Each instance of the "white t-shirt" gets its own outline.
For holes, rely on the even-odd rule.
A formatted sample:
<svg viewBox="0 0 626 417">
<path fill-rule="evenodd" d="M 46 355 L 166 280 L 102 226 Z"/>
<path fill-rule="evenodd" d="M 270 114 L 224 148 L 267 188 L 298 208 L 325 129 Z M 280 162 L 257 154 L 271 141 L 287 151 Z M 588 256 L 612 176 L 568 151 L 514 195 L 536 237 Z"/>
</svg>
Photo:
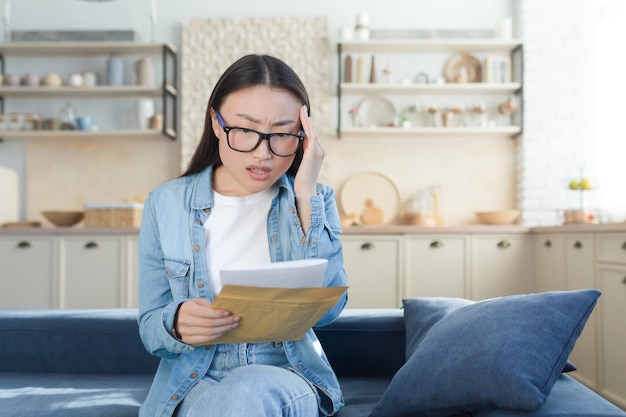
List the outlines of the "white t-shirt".
<svg viewBox="0 0 626 417">
<path fill-rule="evenodd" d="M 271 263 L 267 230 L 267 220 L 272 201 L 278 189 L 274 186 L 255 194 L 241 197 L 224 196 L 214 191 L 214 206 L 207 220 L 203 225 L 206 253 L 207 266 L 210 276 L 214 296 L 220 292 L 222 287 L 219 273 L 220 269 L 250 266 Z"/>
</svg>

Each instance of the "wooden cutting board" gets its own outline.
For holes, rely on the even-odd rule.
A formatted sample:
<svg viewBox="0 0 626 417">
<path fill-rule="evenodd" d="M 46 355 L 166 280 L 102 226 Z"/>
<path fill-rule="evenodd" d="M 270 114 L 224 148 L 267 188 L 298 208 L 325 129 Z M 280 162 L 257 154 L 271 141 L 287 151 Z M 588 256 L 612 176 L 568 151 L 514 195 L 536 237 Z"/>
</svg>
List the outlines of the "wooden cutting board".
<svg viewBox="0 0 626 417">
<path fill-rule="evenodd" d="M 14 222 L 19 220 L 19 176 L 16 170 L 1 166 L 0 167 L 0 224 L 7 222 Z"/>
</svg>

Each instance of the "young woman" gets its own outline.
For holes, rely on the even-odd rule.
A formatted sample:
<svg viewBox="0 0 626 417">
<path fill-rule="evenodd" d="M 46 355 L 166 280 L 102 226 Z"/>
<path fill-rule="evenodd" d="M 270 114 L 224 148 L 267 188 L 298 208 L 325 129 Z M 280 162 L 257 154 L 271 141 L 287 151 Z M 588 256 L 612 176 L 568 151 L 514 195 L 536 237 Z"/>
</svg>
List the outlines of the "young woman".
<svg viewBox="0 0 626 417">
<path fill-rule="evenodd" d="M 149 352 L 162 358 L 148 396 L 140 411 L 140 417 L 232 417 L 276 416 L 305 417 L 335 414 L 344 403 L 338 382 L 313 331 L 298 341 L 277 341 L 269 343 L 217 344 L 211 342 L 238 325 L 239 318 L 227 311 L 211 308 L 211 302 L 221 289 L 220 269 L 308 258 L 326 258 L 328 262 L 323 286 L 346 286 L 339 220 L 333 190 L 317 182 L 324 154 L 308 112 L 310 100 L 298 75 L 283 61 L 267 55 L 247 55 L 234 62 L 219 79 L 209 99 L 203 135 L 187 170 L 182 176 L 153 190 L 146 201 L 139 240 L 139 324 L 142 341 Z M 333 321 L 344 308 L 347 299 L 345 295 L 316 325 L 323 326 Z"/>
</svg>

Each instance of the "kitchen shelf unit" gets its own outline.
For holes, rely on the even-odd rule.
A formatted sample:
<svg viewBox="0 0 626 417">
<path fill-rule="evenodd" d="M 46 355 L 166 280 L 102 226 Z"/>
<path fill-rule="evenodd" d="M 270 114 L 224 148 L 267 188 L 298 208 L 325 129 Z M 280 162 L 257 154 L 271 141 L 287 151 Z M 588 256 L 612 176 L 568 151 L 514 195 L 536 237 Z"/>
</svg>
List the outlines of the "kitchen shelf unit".
<svg viewBox="0 0 626 417">
<path fill-rule="evenodd" d="M 521 134 L 521 128 L 517 126 L 501 126 L 497 127 L 478 128 L 464 127 L 418 127 L 414 128 L 392 127 L 386 127 L 366 128 L 362 127 L 356 128 L 346 128 L 341 130 L 342 137 L 394 136 L 394 137 L 407 136 L 422 136 L 437 137 L 454 135 L 455 136 L 461 135 L 466 136 L 479 136 L 483 137 L 490 136 L 508 136 L 512 137 Z"/>
<path fill-rule="evenodd" d="M 125 129 L 82 132 L 68 130 L 56 131 L 30 130 L 0 130 L 0 138 L 20 139 L 41 138 L 87 138 L 126 137 L 131 138 L 164 136 L 173 140 L 177 139 L 178 125 L 178 58 L 176 49 L 172 43 L 117 42 L 81 42 L 17 42 L 0 44 L 0 72 L 4 78 L 7 57 L 35 57 L 100 56 L 116 55 L 121 56 L 138 55 L 161 58 L 162 72 L 162 80 L 159 86 L 149 86 L 129 85 L 117 86 L 97 85 L 93 87 L 80 87 L 62 86 L 58 87 L 38 86 L 0 86 L 0 112 L 4 112 L 5 98 L 67 98 L 72 97 L 89 99 L 108 98 L 151 97 L 160 97 L 162 101 L 163 125 L 162 130 L 131 130 Z"/>
<path fill-rule="evenodd" d="M 516 137 L 522 133 L 523 116 L 523 45 L 520 39 L 503 40 L 499 39 L 412 39 L 410 40 L 377 40 L 341 42 L 337 44 L 338 79 L 337 88 L 337 137 L 373 135 L 416 136 L 476 135 Z M 479 128 L 422 127 L 416 128 L 385 127 L 371 128 L 342 128 L 342 97 L 355 94 L 369 95 L 397 94 L 404 95 L 433 94 L 438 95 L 516 95 L 520 104 L 516 125 Z M 470 83 L 421 84 L 417 83 L 407 84 L 361 83 L 347 83 L 342 81 L 344 72 L 344 54 L 353 53 L 384 54 L 401 54 L 434 53 L 433 52 L 482 53 L 495 52 L 501 54 L 509 54 L 511 58 L 513 79 L 511 82 L 501 83 L 474 82 Z"/>
</svg>

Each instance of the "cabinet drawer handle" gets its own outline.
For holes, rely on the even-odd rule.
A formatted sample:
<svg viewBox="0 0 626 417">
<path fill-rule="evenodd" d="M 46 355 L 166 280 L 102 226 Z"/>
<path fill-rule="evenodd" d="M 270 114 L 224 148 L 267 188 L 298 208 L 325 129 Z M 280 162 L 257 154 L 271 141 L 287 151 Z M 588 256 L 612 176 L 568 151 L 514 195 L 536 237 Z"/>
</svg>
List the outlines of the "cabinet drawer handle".
<svg viewBox="0 0 626 417">
<path fill-rule="evenodd" d="M 30 248 L 32 246 L 30 242 L 26 241 L 20 241 L 17 245 L 16 244 L 17 248 L 23 249 Z"/>
<path fill-rule="evenodd" d="M 625 276 L 622 281 L 622 283 L 626 285 L 626 276 Z"/>
<path fill-rule="evenodd" d="M 621 249 L 626 250 L 626 241 L 622 244 Z"/>
<path fill-rule="evenodd" d="M 573 246 L 576 249 L 581 249 L 583 246 L 581 242 L 580 241 L 576 241 Z"/>
<path fill-rule="evenodd" d="M 497 247 L 502 248 L 508 248 L 512 245 L 511 244 L 509 241 L 505 240 L 501 241 L 497 244 Z"/>
<path fill-rule="evenodd" d="M 374 249 L 374 244 L 369 242 L 365 242 L 367 243 L 363 243 L 360 248 L 362 250 L 370 250 Z"/>
<path fill-rule="evenodd" d="M 544 246 L 549 248 L 552 247 L 552 242 L 550 240 L 546 240 L 548 241 L 545 241 Z"/>
<path fill-rule="evenodd" d="M 439 240 L 436 240 L 430 243 L 430 245 L 431 248 L 440 248 L 444 246 L 444 244 L 443 242 Z"/>
<path fill-rule="evenodd" d="M 98 248 L 98 244 L 95 242 L 91 242 L 93 241 L 86 243 L 84 246 L 85 249 L 93 249 Z"/>
</svg>

